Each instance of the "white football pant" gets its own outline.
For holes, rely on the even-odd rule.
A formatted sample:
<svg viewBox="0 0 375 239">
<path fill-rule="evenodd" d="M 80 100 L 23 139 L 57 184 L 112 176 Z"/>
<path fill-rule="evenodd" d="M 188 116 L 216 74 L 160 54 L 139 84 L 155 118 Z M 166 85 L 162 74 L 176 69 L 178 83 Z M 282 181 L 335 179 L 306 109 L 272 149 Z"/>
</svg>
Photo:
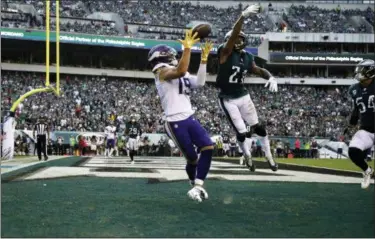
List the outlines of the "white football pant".
<svg viewBox="0 0 375 239">
<path fill-rule="evenodd" d="M 254 104 L 251 99 L 249 94 L 236 99 L 219 99 L 219 104 L 221 108 L 224 112 L 231 124 L 238 133 L 246 133 L 247 131 L 245 122 L 252 126 L 258 124 L 258 116 Z"/>
<path fill-rule="evenodd" d="M 364 130 L 360 130 L 355 133 L 350 142 L 349 147 L 352 147 L 357 148 L 363 151 L 368 149 L 372 147 L 374 144 L 374 134 Z"/>
</svg>

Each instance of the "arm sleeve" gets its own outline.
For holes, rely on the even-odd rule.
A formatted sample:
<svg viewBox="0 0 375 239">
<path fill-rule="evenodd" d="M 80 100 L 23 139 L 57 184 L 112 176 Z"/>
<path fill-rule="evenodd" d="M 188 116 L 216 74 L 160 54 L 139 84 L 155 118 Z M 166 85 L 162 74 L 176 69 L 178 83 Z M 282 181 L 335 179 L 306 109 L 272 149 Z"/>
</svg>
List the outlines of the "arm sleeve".
<svg viewBox="0 0 375 239">
<path fill-rule="evenodd" d="M 192 75 L 188 75 L 185 77 L 189 78 L 191 86 L 192 89 L 202 87 L 205 85 L 206 79 L 207 69 L 207 65 L 205 64 L 200 64 L 197 74 L 197 76 Z"/>
<path fill-rule="evenodd" d="M 350 116 L 349 123 L 351 125 L 356 125 L 359 119 L 359 110 L 353 98 L 352 101 L 353 109 Z"/>
</svg>

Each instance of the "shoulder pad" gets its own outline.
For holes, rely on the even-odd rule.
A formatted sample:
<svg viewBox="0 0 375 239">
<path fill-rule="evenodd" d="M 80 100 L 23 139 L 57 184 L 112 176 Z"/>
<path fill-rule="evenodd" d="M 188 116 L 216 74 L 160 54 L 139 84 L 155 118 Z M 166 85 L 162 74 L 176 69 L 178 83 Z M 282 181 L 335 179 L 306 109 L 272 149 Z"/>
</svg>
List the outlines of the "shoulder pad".
<svg viewBox="0 0 375 239">
<path fill-rule="evenodd" d="M 158 70 L 164 67 L 169 67 L 171 66 L 165 63 L 159 63 L 156 65 L 155 66 L 152 70 L 153 73 L 157 73 L 157 69 Z"/>
<path fill-rule="evenodd" d="M 355 96 L 357 93 L 358 83 L 354 83 L 356 84 L 351 85 L 349 88 L 348 92 L 350 96 Z"/>
</svg>

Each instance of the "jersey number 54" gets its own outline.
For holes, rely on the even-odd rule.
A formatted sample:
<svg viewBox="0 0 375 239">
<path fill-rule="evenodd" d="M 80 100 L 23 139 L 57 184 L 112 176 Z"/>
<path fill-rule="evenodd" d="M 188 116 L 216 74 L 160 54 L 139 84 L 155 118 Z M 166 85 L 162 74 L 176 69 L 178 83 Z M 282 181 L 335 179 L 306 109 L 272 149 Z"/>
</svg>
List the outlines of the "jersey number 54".
<svg viewBox="0 0 375 239">
<path fill-rule="evenodd" d="M 368 110 L 366 109 L 370 109 L 372 108 L 374 112 L 375 110 L 374 99 L 374 95 L 370 95 L 368 99 L 367 107 L 366 105 L 363 101 L 363 98 L 361 97 L 357 97 L 355 101 L 355 104 L 358 106 L 359 110 L 360 113 L 364 113 Z"/>
</svg>

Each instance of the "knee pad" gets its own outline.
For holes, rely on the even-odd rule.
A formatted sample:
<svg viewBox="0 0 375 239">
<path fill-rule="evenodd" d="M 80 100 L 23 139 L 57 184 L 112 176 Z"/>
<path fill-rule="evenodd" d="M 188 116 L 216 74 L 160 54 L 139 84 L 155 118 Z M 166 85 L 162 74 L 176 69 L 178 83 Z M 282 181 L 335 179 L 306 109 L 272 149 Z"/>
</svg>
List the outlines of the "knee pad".
<svg viewBox="0 0 375 239">
<path fill-rule="evenodd" d="M 238 133 L 236 137 L 239 142 L 244 142 L 246 138 L 246 133 L 240 133 L 239 135 Z"/>
<path fill-rule="evenodd" d="M 350 158 L 353 162 L 363 161 L 365 158 L 364 150 L 363 152 L 361 149 L 353 147 L 349 147 L 348 153 Z"/>
<path fill-rule="evenodd" d="M 257 124 L 253 126 L 252 125 L 253 132 L 259 136 L 264 137 L 268 134 L 267 133 L 264 126 Z"/>
</svg>

